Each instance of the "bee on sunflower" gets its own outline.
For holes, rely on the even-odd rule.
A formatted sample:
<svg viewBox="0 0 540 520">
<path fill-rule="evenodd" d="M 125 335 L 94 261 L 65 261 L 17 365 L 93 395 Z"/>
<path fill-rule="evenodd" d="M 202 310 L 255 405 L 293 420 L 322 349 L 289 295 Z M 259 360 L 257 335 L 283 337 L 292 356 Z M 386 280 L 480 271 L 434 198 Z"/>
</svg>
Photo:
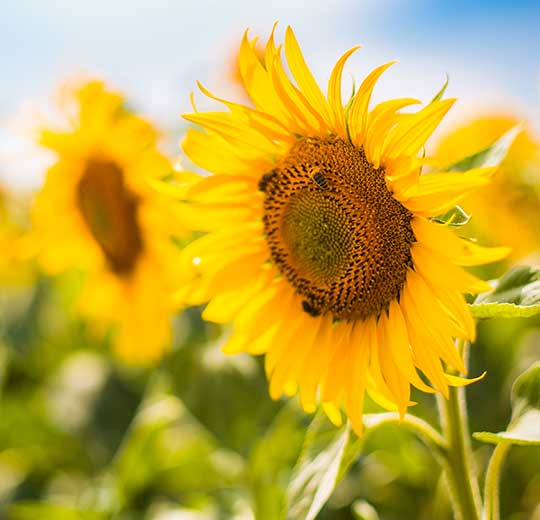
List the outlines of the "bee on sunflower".
<svg viewBox="0 0 540 520">
<path fill-rule="evenodd" d="M 76 268 L 86 272 L 86 280 L 79 300 L 81 313 L 106 326 L 115 324 L 114 347 L 119 357 L 128 363 L 145 364 L 158 360 L 170 345 L 171 335 L 170 317 L 173 311 L 171 292 L 176 275 L 174 266 L 178 250 L 171 237 L 179 232 L 178 222 L 166 197 L 154 189 L 150 182 L 172 175 L 172 164 L 157 148 L 158 133 L 151 124 L 127 109 L 122 95 L 109 90 L 101 81 L 91 81 L 63 92 L 63 102 L 74 110 L 67 130 L 41 129 L 39 137 L 40 144 L 56 153 L 57 160 L 47 173 L 45 183 L 35 201 L 32 214 L 38 260 L 45 271 L 53 274 Z"/>
<path fill-rule="evenodd" d="M 495 168 L 421 175 L 420 150 L 455 100 L 434 101 L 417 112 L 403 114 L 400 110 L 419 102 L 409 98 L 386 101 L 370 108 L 370 99 L 377 80 L 392 63 L 379 66 L 367 76 L 349 102 L 342 102 L 341 79 L 345 62 L 358 47 L 349 50 L 338 61 L 331 74 L 325 96 L 307 66 L 291 27 L 285 34 L 285 62 L 272 32 L 261 60 L 246 33 L 240 46 L 239 65 L 244 85 L 254 105 L 249 107 L 218 98 L 201 86 L 202 93 L 224 104 L 229 111 L 197 112 L 183 116 L 204 129 L 188 129 L 182 148 L 191 160 L 214 175 L 202 177 L 187 192 L 182 214 L 190 227 L 207 233 L 183 249 L 181 268 L 187 279 L 178 296 L 186 305 L 208 303 L 202 316 L 209 321 L 233 324 L 233 332 L 223 352 L 263 354 L 272 398 L 298 393 L 303 409 L 313 413 L 319 402 L 335 425 L 341 424 L 343 407 L 355 431 L 361 433 L 364 392 L 385 407 L 404 415 L 410 403 L 410 385 L 426 392 L 440 392 L 447 397 L 449 385 L 459 386 L 471 381 L 446 373 L 445 366 L 461 375 L 467 371 L 453 338 L 475 339 L 475 325 L 462 294 L 487 290 L 490 286 L 461 267 L 495 261 L 507 254 L 507 248 L 485 248 L 455 236 L 450 229 L 429 219 L 450 209 L 465 196 L 488 183 Z"/>
</svg>

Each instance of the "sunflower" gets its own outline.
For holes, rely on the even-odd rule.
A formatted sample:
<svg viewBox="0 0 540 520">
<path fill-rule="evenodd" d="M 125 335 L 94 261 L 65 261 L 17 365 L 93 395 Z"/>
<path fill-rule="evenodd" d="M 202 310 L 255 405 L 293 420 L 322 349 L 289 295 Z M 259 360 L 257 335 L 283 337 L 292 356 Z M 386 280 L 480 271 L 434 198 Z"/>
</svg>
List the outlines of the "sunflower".
<svg viewBox="0 0 540 520">
<path fill-rule="evenodd" d="M 151 181 L 172 175 L 172 164 L 156 149 L 158 134 L 150 124 L 127 109 L 121 94 L 109 91 L 100 81 L 91 81 L 64 92 L 63 99 L 68 108 L 74 109 L 68 129 L 64 131 L 41 130 L 39 143 L 57 153 L 57 162 L 48 170 L 44 186 L 36 199 L 33 211 L 34 234 L 38 244 L 38 257 L 45 271 L 55 274 L 75 267 L 86 272 L 86 279 L 79 302 L 82 313 L 106 327 L 115 323 L 114 347 L 117 353 L 123 360 L 133 363 L 147 363 L 157 360 L 169 346 L 171 337 L 170 318 L 172 310 L 171 287 L 175 276 L 174 261 L 177 249 L 171 239 L 174 231 L 178 232 L 178 223 L 168 208 L 168 200 L 151 186 Z"/>
<path fill-rule="evenodd" d="M 239 64 L 245 88 L 254 104 L 250 107 L 219 99 L 200 85 L 204 94 L 225 104 L 229 111 L 197 112 L 183 116 L 204 129 L 189 129 L 182 146 L 192 161 L 214 174 L 203 178 L 188 190 L 183 216 L 191 227 L 207 233 L 184 249 L 181 266 L 187 280 L 178 297 L 186 304 L 208 303 L 202 316 L 209 321 L 233 324 L 233 333 L 224 346 L 225 353 L 264 354 L 271 398 L 297 394 L 305 411 L 314 412 L 319 401 L 334 424 L 341 424 L 343 407 L 354 429 L 360 433 L 365 392 L 382 405 L 403 415 L 409 405 L 411 387 L 447 395 L 449 385 L 464 385 L 468 381 L 445 372 L 465 373 L 465 366 L 453 338 L 475 339 L 475 325 L 462 294 L 487 290 L 489 286 L 460 267 L 494 261 L 508 252 L 502 248 L 485 248 L 455 236 L 450 229 L 429 219 L 446 211 L 471 192 L 488 183 L 494 168 L 478 168 L 465 173 L 447 172 L 421 176 L 418 153 L 455 100 L 435 101 L 415 113 L 402 114 L 400 109 L 419 102 L 410 98 L 387 101 L 369 109 L 370 99 L 376 80 L 392 63 L 383 64 L 368 75 L 348 102 L 342 100 L 341 77 L 346 60 L 357 48 L 350 49 L 339 60 L 331 73 L 326 97 L 309 70 L 291 27 L 285 35 L 286 64 L 272 34 L 265 48 L 264 60 L 259 60 L 254 44 L 245 34 L 240 48 Z"/>
<path fill-rule="evenodd" d="M 475 193 L 467 197 L 462 203 L 464 209 L 473 215 L 470 228 L 472 233 L 494 243 L 501 243 L 512 247 L 512 254 L 509 260 L 518 260 L 533 252 L 540 253 L 540 180 L 540 144 L 534 141 L 529 130 L 524 129 L 517 137 L 490 184 L 482 194 Z M 505 132 L 520 122 L 515 116 L 498 113 L 494 113 L 478 117 L 456 128 L 450 133 L 442 138 L 437 148 L 437 160 L 442 164 L 451 164 L 464 155 L 471 155 L 477 150 L 489 146 Z"/>
</svg>

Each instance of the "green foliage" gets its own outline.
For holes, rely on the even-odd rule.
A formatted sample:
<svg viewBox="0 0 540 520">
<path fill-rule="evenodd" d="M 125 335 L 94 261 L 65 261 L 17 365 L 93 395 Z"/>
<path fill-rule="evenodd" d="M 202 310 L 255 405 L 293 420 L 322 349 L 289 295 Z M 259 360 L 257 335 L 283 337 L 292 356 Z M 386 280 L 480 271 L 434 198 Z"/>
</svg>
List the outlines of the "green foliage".
<svg viewBox="0 0 540 520">
<path fill-rule="evenodd" d="M 540 411 L 536 410 L 528 410 L 515 421 L 507 431 L 495 433 L 485 432 L 480 432 L 474 433 L 474 438 L 482 442 L 495 444 L 508 441 L 512 444 L 527 446 L 540 446 Z"/>
<path fill-rule="evenodd" d="M 527 408 L 540 409 L 540 361 L 537 361 L 516 379 L 513 385 L 511 398 L 514 415 L 519 415 L 521 411 Z"/>
<path fill-rule="evenodd" d="M 328 421 L 323 412 L 319 412 L 311 424 L 308 430 L 300 459 L 294 471 L 288 491 L 286 516 L 287 520 L 302 518 L 313 520 L 330 497 L 334 489 L 358 454 L 361 448 L 362 440 L 355 436 L 347 425 L 338 429 Z"/>
<path fill-rule="evenodd" d="M 247 356 L 224 356 L 219 349 L 228 332 L 201 321 L 199 309 L 192 309 L 176 320 L 176 337 L 172 353 L 156 368 L 148 370 L 122 366 L 111 357 L 108 339 L 79 319 L 73 311 L 74 294 L 79 283 L 77 274 L 54 279 L 42 279 L 35 285 L 3 297 L 0 350 L 0 518 L 143 520 L 177 515 L 204 520 L 303 518 L 322 520 L 356 520 L 451 519 L 443 485 L 438 483 L 440 472 L 428 450 L 401 425 L 379 426 L 387 414 L 366 414 L 366 435 L 360 440 L 346 427 L 336 428 L 320 413 L 308 428 L 309 419 L 294 400 L 274 402 L 269 398 L 262 360 Z M 472 371 L 489 370 L 490 380 L 471 386 L 473 419 L 481 418 L 481 427 L 496 432 L 505 428 L 505 408 L 511 404 L 503 389 L 519 356 L 518 339 L 537 330 L 536 320 L 508 321 L 483 321 L 474 355 Z M 514 409 L 527 409 L 508 432 L 487 434 L 486 440 L 524 443 L 536 443 L 534 403 L 538 403 L 538 366 L 534 365 L 515 382 L 512 399 Z M 533 295 L 538 268 L 523 268 L 516 274 L 503 278 L 485 304 L 520 306 Z M 527 482 L 534 480 L 540 459 L 533 453 L 510 470 L 508 509 L 519 510 Z M 436 413 L 432 399 L 417 392 L 414 413 L 433 421 Z M 367 403 L 369 411 L 379 411 L 372 402 Z M 498 406 L 483 406 L 488 398 Z"/>
<path fill-rule="evenodd" d="M 468 223 L 471 217 L 459 206 L 455 206 L 449 210 L 445 213 L 431 219 L 435 222 L 446 225 L 452 227 L 460 227 Z"/>
<path fill-rule="evenodd" d="M 479 296 L 470 307 L 474 316 L 478 318 L 505 318 L 530 317 L 540 313 L 540 266 L 520 266 L 511 270 L 498 281 L 493 291 Z"/>
<path fill-rule="evenodd" d="M 488 147 L 449 166 L 444 169 L 447 171 L 454 171 L 463 172 L 474 168 L 498 166 L 503 161 L 515 139 L 523 130 L 521 125 L 516 125 L 504 134 Z"/>
<path fill-rule="evenodd" d="M 537 362 L 517 378 L 512 387 L 512 420 L 506 431 L 496 433 L 484 432 L 475 433 L 473 437 L 482 442 L 496 444 L 502 442 L 525 446 L 540 446 L 540 362 Z"/>
</svg>

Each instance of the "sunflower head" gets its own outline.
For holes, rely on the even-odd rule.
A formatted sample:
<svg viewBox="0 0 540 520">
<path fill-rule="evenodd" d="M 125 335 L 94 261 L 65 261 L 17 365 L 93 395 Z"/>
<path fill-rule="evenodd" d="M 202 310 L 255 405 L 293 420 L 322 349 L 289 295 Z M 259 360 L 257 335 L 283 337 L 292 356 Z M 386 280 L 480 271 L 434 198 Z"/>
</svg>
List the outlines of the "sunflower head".
<svg viewBox="0 0 540 520">
<path fill-rule="evenodd" d="M 116 330 L 115 348 L 122 358 L 130 362 L 143 363 L 158 359 L 167 347 L 170 339 L 169 317 L 172 311 L 170 293 L 176 270 L 174 266 L 176 250 L 170 239 L 173 234 L 178 234 L 179 223 L 167 197 L 156 191 L 151 183 L 172 174 L 173 170 L 167 158 L 157 150 L 158 133 L 151 124 L 128 109 L 122 96 L 108 89 L 100 81 L 90 81 L 74 88 L 63 88 L 61 98 L 62 108 L 70 116 L 64 129 L 43 128 L 40 132 L 40 143 L 56 153 L 56 161 L 47 173 L 45 184 L 38 196 L 33 210 L 34 236 L 39 261 L 47 272 L 56 273 L 75 268 L 86 272 L 86 284 L 80 299 L 81 311 L 103 325 L 115 324 Z"/>
<path fill-rule="evenodd" d="M 448 393 L 448 386 L 464 384 L 468 381 L 447 374 L 447 369 L 462 373 L 466 370 L 453 338 L 474 339 L 474 325 L 462 293 L 485 290 L 489 286 L 460 267 L 496 260 L 508 252 L 504 248 L 486 249 L 455 236 L 451 230 L 430 220 L 488 182 L 495 168 L 480 168 L 463 173 L 451 172 L 423 175 L 420 151 L 455 100 L 434 101 L 416 112 L 402 113 L 404 108 L 419 102 L 409 98 L 390 100 L 371 107 L 370 100 L 376 81 L 392 63 L 381 65 L 368 75 L 350 100 L 343 101 L 341 79 L 345 63 L 356 48 L 344 53 L 332 70 L 326 94 L 322 91 L 307 66 L 292 29 L 286 29 L 284 52 L 271 35 L 262 59 L 246 34 L 239 50 L 239 68 L 252 105 L 246 106 L 218 98 L 201 86 L 203 93 L 223 103 L 228 111 L 198 112 L 184 116 L 204 130 L 189 130 L 182 145 L 188 157 L 215 175 L 202 178 L 188 192 L 183 216 L 194 228 L 208 233 L 184 249 L 182 265 L 190 280 L 178 295 L 186 304 L 208 303 L 203 315 L 208 320 L 233 323 L 233 333 L 223 349 L 230 354 L 242 351 L 264 355 L 272 398 L 299 393 L 303 407 L 311 412 L 320 401 L 333 422 L 341 421 L 339 411 L 343 406 L 356 431 L 361 432 L 363 399 L 366 389 L 379 404 L 404 414 L 409 404 L 411 384 L 424 391 Z"/>
</svg>

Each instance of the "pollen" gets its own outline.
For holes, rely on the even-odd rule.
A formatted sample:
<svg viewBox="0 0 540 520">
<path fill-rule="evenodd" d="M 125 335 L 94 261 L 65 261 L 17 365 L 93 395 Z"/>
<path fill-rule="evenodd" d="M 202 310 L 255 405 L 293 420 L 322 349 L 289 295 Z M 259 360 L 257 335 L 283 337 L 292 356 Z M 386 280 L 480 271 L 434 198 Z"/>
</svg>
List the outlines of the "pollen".
<svg viewBox="0 0 540 520">
<path fill-rule="evenodd" d="M 265 234 L 273 262 L 303 298 L 302 309 L 313 317 L 331 312 L 335 320 L 361 320 L 380 315 L 399 294 L 405 283 L 408 268 L 412 267 L 411 246 L 415 240 L 411 225 L 412 213 L 394 198 L 386 185 L 383 168 L 374 168 L 367 159 L 362 149 L 338 137 L 331 136 L 327 138 L 305 137 L 296 142 L 288 154 L 270 173 L 264 175 L 259 186 L 264 193 L 264 218 Z"/>
<path fill-rule="evenodd" d="M 110 267 L 117 275 L 127 275 L 132 272 L 143 247 L 141 233 L 137 219 L 138 203 L 136 197 L 126 188 L 122 170 L 116 163 L 103 160 L 90 160 L 86 165 L 84 173 L 79 182 L 77 191 L 78 203 L 83 219 L 89 231 L 100 247 L 105 256 Z"/>
</svg>

